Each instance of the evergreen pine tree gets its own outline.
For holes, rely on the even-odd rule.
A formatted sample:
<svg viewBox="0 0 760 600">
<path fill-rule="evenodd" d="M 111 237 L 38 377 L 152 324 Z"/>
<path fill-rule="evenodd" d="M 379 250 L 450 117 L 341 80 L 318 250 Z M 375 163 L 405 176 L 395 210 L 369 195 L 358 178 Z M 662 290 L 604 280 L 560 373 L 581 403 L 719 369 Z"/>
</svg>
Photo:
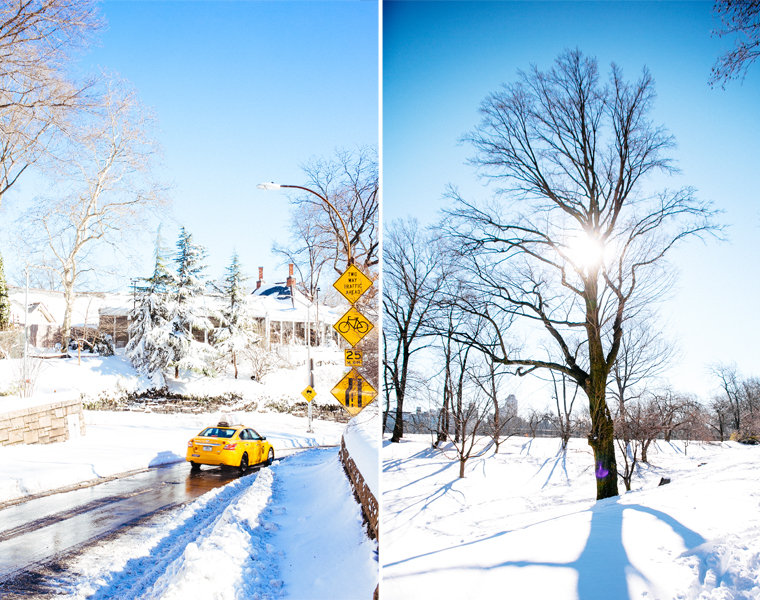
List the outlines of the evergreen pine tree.
<svg viewBox="0 0 760 600">
<path fill-rule="evenodd" d="M 167 267 L 167 250 L 164 245 L 159 226 L 156 239 L 154 272 L 150 278 L 143 279 L 144 285 L 137 289 L 137 295 L 134 309 L 130 313 L 129 340 L 126 351 L 132 364 L 139 373 L 149 376 L 157 387 L 163 387 L 164 383 L 162 370 L 167 367 L 171 358 L 167 345 L 168 339 L 167 329 L 172 313 L 169 295 L 174 279 Z"/>
<path fill-rule="evenodd" d="M 243 285 L 248 278 L 243 275 L 237 252 L 233 252 L 231 265 L 226 268 L 226 275 L 221 286 L 213 286 L 222 294 L 226 301 L 225 305 L 221 312 L 220 326 L 214 333 L 213 344 L 223 354 L 230 354 L 236 379 L 238 375 L 237 358 L 239 353 L 260 341 L 260 336 L 255 330 L 255 323 L 250 313 L 250 309 L 246 299 L 247 295 Z"/>
<path fill-rule="evenodd" d="M 194 243 L 191 234 L 182 226 L 177 246 L 176 261 L 178 275 L 174 278 L 171 327 L 167 341 L 171 355 L 170 362 L 175 368 L 175 379 L 179 376 L 179 368 L 205 368 L 211 350 L 207 345 L 196 341 L 193 336 L 193 330 L 211 330 L 212 326 L 203 307 L 199 306 L 198 299 L 204 292 L 204 279 L 203 272 L 206 268 L 202 261 L 206 255 L 204 247 Z"/>
<path fill-rule="evenodd" d="M 0 253 L 0 331 L 7 329 L 10 325 L 10 302 L 4 271 L 2 255 Z"/>
</svg>

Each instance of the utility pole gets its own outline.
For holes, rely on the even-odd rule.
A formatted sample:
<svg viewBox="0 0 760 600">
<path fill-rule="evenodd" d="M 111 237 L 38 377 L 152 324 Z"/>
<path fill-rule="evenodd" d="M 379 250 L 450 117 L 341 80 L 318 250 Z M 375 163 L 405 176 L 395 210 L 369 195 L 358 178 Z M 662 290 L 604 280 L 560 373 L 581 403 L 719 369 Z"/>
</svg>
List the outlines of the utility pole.
<svg viewBox="0 0 760 600">
<path fill-rule="evenodd" d="M 27 266 L 26 271 L 25 305 L 24 324 L 24 344 L 23 367 L 23 382 L 22 386 L 23 390 L 23 396 L 27 398 L 27 366 L 28 344 L 28 311 L 29 305 L 28 301 L 29 281 L 29 270 Z"/>
</svg>

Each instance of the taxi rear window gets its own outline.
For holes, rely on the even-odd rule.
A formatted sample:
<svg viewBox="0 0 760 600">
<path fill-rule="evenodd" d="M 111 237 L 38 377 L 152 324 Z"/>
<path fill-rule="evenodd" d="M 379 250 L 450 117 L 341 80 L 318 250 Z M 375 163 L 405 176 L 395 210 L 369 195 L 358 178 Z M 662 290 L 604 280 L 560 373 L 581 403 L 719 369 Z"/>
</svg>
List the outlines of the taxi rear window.
<svg viewBox="0 0 760 600">
<path fill-rule="evenodd" d="M 210 427 L 202 431 L 199 436 L 209 437 L 230 438 L 235 434 L 236 429 L 228 429 L 222 428 Z"/>
</svg>

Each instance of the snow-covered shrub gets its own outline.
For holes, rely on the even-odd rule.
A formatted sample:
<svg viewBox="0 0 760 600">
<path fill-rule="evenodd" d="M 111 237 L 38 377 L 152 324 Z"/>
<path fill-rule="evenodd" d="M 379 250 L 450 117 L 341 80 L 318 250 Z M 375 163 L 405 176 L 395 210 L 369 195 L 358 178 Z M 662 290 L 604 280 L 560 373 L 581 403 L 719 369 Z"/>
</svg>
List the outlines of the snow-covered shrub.
<svg viewBox="0 0 760 600">
<path fill-rule="evenodd" d="M 243 350 L 243 354 L 251 369 L 252 374 L 251 378 L 258 382 L 262 383 L 267 374 L 275 370 L 281 360 L 277 354 L 266 350 L 259 344 L 255 344 L 247 347 Z"/>
</svg>

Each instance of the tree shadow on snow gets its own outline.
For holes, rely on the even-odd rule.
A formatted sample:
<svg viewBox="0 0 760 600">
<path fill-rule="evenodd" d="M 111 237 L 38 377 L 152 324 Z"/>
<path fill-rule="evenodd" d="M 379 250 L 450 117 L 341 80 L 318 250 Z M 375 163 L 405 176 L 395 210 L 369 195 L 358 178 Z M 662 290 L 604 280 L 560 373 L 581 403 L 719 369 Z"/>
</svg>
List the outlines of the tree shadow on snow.
<svg viewBox="0 0 760 600">
<path fill-rule="evenodd" d="M 506 567 L 532 567 L 539 566 L 565 569 L 570 568 L 578 572 L 578 600 L 630 600 L 628 588 L 628 577 L 633 575 L 648 584 L 652 583 L 632 565 L 622 541 L 623 514 L 624 510 L 633 510 L 652 515 L 667 525 L 682 538 L 684 545 L 690 550 L 704 543 L 705 539 L 701 535 L 690 529 L 668 514 L 649 507 L 633 504 L 623 504 L 618 501 L 601 501 L 591 508 L 591 525 L 586 544 L 578 559 L 568 563 L 557 562 L 507 561 L 491 565 L 466 566 L 452 569 L 466 571 L 489 571 Z M 423 556 L 440 553 L 464 546 L 471 546 L 492 539 L 500 537 L 510 532 L 500 532 L 488 537 L 447 549 L 427 553 Z M 551 541 L 547 540 L 547 544 L 558 543 L 556 534 Z M 392 566 L 399 563 L 390 563 L 386 568 Z M 409 562 L 410 558 L 399 562 Z M 445 570 L 452 570 L 451 566 Z"/>
<path fill-rule="evenodd" d="M 622 540 L 623 514 L 624 510 L 635 510 L 652 515 L 667 525 L 682 538 L 685 546 L 690 549 L 704 543 L 704 538 L 666 513 L 642 505 L 603 501 L 596 504 L 591 510 L 592 515 L 590 532 L 584 549 L 578 559 L 569 563 L 505 562 L 495 567 L 514 566 L 522 567 L 535 566 L 544 566 L 576 569 L 578 576 L 578 600 L 599 600 L 604 599 L 625 600 L 630 599 L 627 582 L 628 576 L 637 576 L 645 582 L 650 583 L 643 574 L 631 564 Z"/>
</svg>

